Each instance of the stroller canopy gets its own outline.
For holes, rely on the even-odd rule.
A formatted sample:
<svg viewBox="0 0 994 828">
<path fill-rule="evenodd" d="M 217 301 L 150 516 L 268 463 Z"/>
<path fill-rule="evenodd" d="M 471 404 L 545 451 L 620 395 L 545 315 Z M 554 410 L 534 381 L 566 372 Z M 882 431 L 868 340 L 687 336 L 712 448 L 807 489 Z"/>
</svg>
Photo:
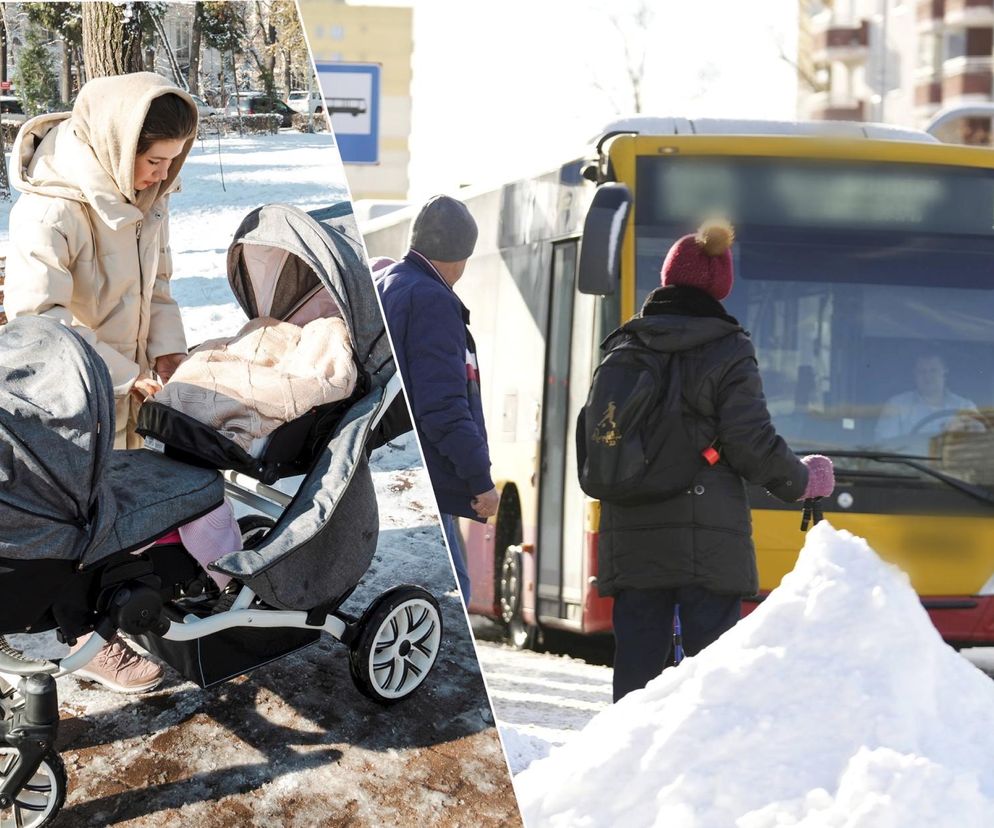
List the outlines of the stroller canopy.
<svg viewBox="0 0 994 828">
<path fill-rule="evenodd" d="M 0 328 L 0 512 L 4 531 L 0 537 L 0 556 L 15 558 L 30 557 L 28 550 L 39 544 L 49 558 L 82 559 L 93 542 L 101 540 L 109 528 L 95 507 L 100 498 L 103 473 L 114 441 L 113 388 L 106 365 L 73 330 L 45 317 L 23 317 Z M 96 514 L 97 525 L 90 524 Z"/>
<path fill-rule="evenodd" d="M 348 205 L 326 208 L 308 213 L 289 205 L 273 204 L 256 208 L 243 220 L 228 251 L 228 278 L 235 296 L 248 317 L 270 316 L 287 320 L 322 288 L 329 294 L 342 315 L 351 336 L 359 366 L 370 376 L 375 376 L 392 356 L 361 245 L 350 233 Z"/>
<path fill-rule="evenodd" d="M 115 431 L 113 388 L 105 362 L 74 330 L 46 317 L 20 317 L 0 328 L 0 527 L 0 558 L 72 560 L 84 567 L 115 553 L 138 548 L 180 523 L 217 506 L 223 498 L 223 484 L 217 472 L 189 467 L 147 451 L 112 451 Z"/>
</svg>

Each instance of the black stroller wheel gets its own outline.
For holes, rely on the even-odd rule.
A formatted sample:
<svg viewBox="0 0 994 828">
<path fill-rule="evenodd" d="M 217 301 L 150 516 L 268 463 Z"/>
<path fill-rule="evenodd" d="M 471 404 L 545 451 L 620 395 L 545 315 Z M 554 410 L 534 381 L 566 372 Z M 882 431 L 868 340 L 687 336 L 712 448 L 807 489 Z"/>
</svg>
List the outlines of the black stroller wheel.
<svg viewBox="0 0 994 828">
<path fill-rule="evenodd" d="M 393 704 L 409 696 L 422 685 L 434 665 L 440 648 L 443 629 L 439 607 L 435 597 L 421 587 L 404 585 L 392 589 L 381 595 L 367 608 L 359 622 L 359 632 L 350 648 L 350 674 L 358 690 L 367 697 L 383 705 Z"/>
<path fill-rule="evenodd" d="M 251 514 L 242 517 L 237 520 L 243 544 L 243 548 L 248 549 L 254 548 L 275 525 L 275 521 L 266 515 Z"/>
<path fill-rule="evenodd" d="M 54 820 L 64 804 L 68 786 L 66 771 L 61 757 L 55 751 L 47 751 L 35 774 L 15 796 L 13 806 L 0 809 L 0 828 L 41 828 L 50 824 Z M 5 777 L 13 768 L 18 756 L 16 748 L 0 745 L 0 778 Z"/>
</svg>

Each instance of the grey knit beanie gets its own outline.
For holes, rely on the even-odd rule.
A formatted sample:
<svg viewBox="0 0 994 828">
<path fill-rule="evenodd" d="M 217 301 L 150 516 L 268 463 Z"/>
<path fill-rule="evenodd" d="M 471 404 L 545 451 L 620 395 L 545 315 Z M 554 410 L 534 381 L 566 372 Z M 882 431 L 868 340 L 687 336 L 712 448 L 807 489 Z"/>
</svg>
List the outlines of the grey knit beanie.
<svg viewBox="0 0 994 828">
<path fill-rule="evenodd" d="M 448 196 L 438 195 L 431 198 L 423 207 L 413 222 L 409 246 L 430 260 L 442 262 L 455 262 L 467 259 L 472 255 L 478 235 L 478 226 L 464 203 Z"/>
</svg>

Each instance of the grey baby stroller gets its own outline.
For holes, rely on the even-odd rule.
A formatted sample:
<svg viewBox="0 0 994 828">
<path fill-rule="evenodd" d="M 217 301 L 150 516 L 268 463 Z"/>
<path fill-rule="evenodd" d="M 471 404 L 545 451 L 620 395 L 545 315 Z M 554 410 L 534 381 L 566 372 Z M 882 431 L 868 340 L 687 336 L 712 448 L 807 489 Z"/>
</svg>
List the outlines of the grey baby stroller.
<svg viewBox="0 0 994 828">
<path fill-rule="evenodd" d="M 114 394 L 106 365 L 77 333 L 47 318 L 20 318 L 0 328 L 0 828 L 46 826 L 62 806 L 66 791 L 66 773 L 54 747 L 59 718 L 56 678 L 84 667 L 113 635 L 122 631 L 202 688 L 232 678 L 312 644 L 325 632 L 348 646 L 350 674 L 360 692 L 387 705 L 409 697 L 427 678 L 441 646 L 442 624 L 436 599 L 420 586 L 402 585 L 380 594 L 358 618 L 339 610 L 367 570 L 378 542 L 378 511 L 367 457 L 374 447 L 398 433 L 392 422 L 404 422 L 406 409 L 369 275 L 359 250 L 328 211 L 310 214 L 281 205 L 254 210 L 241 225 L 229 252 L 229 280 L 246 314 L 291 319 L 307 302 L 331 302 L 348 327 L 360 379 L 351 398 L 280 427 L 257 457 L 239 457 L 220 436 L 151 406 L 140 427 L 159 450 L 114 451 Z M 234 587 L 221 594 L 201 566 L 181 547 L 148 544 L 219 505 L 226 494 L 256 511 L 241 520 L 243 545 L 210 565 L 233 578 Z M 84 646 L 57 662 L 26 658 L 4 636 L 54 630 L 67 644 L 92 631 Z M 292 496 L 268 484 L 288 475 L 304 475 Z"/>
</svg>

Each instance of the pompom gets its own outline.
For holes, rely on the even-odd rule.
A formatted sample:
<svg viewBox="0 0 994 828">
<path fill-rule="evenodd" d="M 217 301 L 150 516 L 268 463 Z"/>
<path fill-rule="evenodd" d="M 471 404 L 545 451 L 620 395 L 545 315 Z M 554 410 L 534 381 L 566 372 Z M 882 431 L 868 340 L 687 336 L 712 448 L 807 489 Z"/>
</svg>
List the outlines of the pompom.
<svg viewBox="0 0 994 828">
<path fill-rule="evenodd" d="M 702 224 L 695 237 L 695 241 L 705 254 L 712 257 L 720 256 L 728 250 L 734 240 L 734 230 L 730 223 L 724 220 L 711 220 Z"/>
</svg>

